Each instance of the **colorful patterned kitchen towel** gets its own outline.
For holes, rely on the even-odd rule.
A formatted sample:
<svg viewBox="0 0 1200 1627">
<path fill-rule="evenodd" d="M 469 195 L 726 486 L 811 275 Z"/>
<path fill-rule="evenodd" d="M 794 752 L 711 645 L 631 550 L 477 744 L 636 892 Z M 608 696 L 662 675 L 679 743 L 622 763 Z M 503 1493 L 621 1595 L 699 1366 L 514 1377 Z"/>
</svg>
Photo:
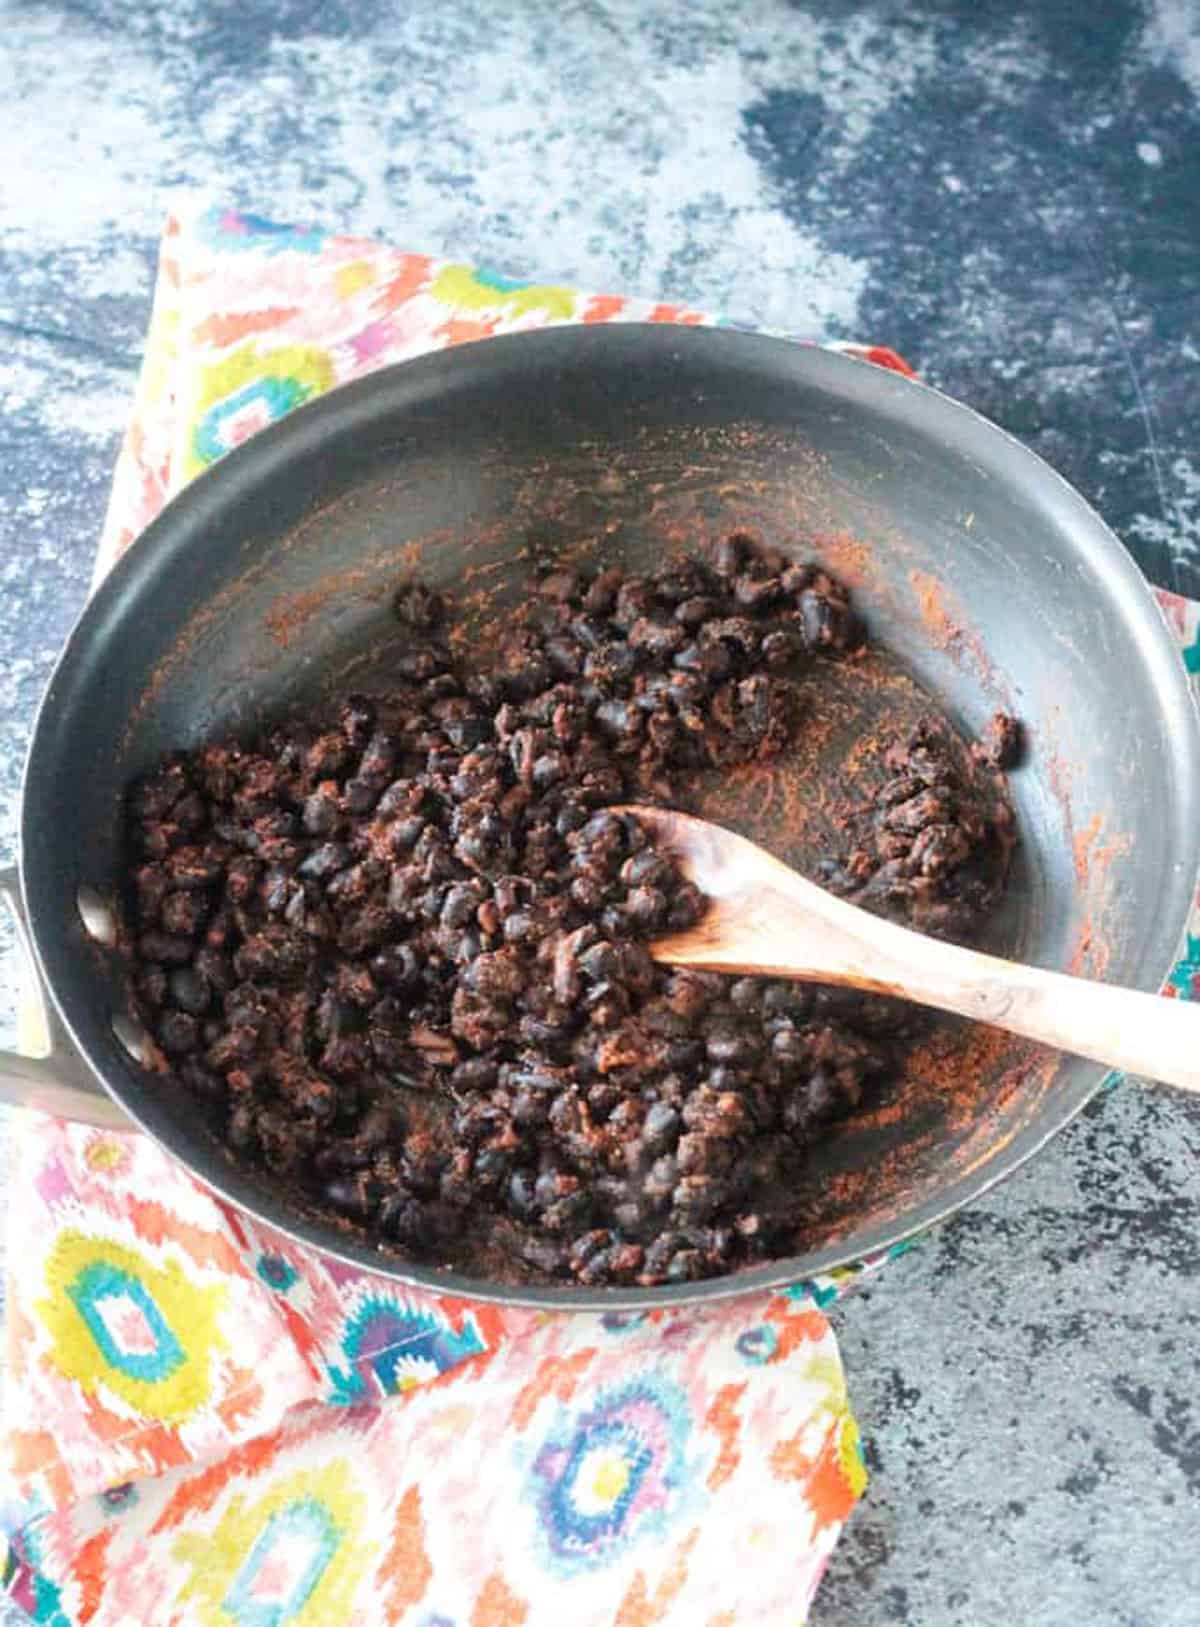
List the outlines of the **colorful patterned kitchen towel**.
<svg viewBox="0 0 1200 1627">
<path fill-rule="evenodd" d="M 676 1314 L 552 1316 L 437 1300 L 315 1257 L 224 1209 L 144 1138 L 40 1121 L 22 1139 L 20 1254 L 13 1269 L 7 1449 L 31 1507 L 11 1542 L 7 1585 L 36 1621 L 59 1624 L 340 1627 L 340 1623 L 475 1627 L 564 1622 L 591 1624 L 802 1622 L 822 1568 L 865 1480 L 834 1338 L 804 1291 Z"/>
<path fill-rule="evenodd" d="M 548 1315 L 435 1298 L 312 1254 L 222 1205 L 147 1139 L 22 1115 L 12 1206 L 4 1447 L 18 1502 L 9 1512 L 8 1591 L 35 1620 L 63 1627 L 343 1627 L 512 1627 L 566 1621 L 577 1627 L 802 1623 L 826 1560 L 866 1480 L 835 1341 L 820 1308 L 870 1263 L 788 1292 L 715 1307 L 644 1316 Z M 381 365 L 466 340 L 553 323 L 631 320 L 705 322 L 683 308 L 537 285 L 225 210 L 201 210 L 169 222 L 136 408 L 121 455 L 97 569 L 101 574 L 180 486 L 254 431 L 322 391 Z M 865 359 L 906 370 L 892 352 L 858 350 Z"/>
</svg>

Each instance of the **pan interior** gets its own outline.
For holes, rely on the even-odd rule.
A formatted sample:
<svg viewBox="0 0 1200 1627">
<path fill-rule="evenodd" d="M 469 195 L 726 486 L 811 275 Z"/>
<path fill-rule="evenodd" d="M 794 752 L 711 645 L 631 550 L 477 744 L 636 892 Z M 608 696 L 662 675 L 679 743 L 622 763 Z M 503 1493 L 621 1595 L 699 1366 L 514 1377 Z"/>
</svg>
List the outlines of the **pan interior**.
<svg viewBox="0 0 1200 1627">
<path fill-rule="evenodd" d="M 852 588 L 878 649 L 860 666 L 819 665 L 809 681 L 817 719 L 785 762 L 703 787 L 704 810 L 807 869 L 830 848 L 829 799 L 852 786 L 867 793 L 883 771 L 875 744 L 933 702 L 968 732 L 999 706 L 1017 712 L 1030 730 L 1028 761 L 1011 782 L 1023 838 L 995 946 L 1039 964 L 1149 988 L 1169 969 L 1197 872 L 1196 727 L 1180 662 L 1134 567 L 1088 508 L 1031 455 L 937 394 L 843 358 L 738 334 L 629 328 L 522 335 L 390 370 L 325 399 L 234 453 L 165 511 L 97 595 L 56 672 L 35 735 L 24 806 L 23 865 L 38 954 L 69 1029 L 137 1117 L 229 1196 L 320 1245 L 424 1281 L 432 1276 L 383 1259 L 234 1170 L 188 1118 L 185 1102 L 134 1069 L 110 1032 L 118 995 L 109 963 L 85 951 L 73 901 L 81 882 L 111 892 L 119 869 L 119 789 L 163 752 L 384 682 L 400 633 L 389 608 L 396 580 L 417 571 L 467 604 L 479 648 L 527 591 L 533 553 L 642 568 L 672 547 L 699 547 L 736 525 L 802 558 L 820 558 Z M 903 1082 L 876 1110 L 849 1121 L 814 1153 L 809 1251 L 737 1282 L 786 1280 L 880 1247 L 970 1196 L 1040 1145 L 1096 1089 L 1102 1070 L 981 1029 L 947 1025 L 912 1057 Z M 592 1294 L 607 1303 L 689 1296 L 679 1291 Z M 481 1291 L 466 1279 L 437 1278 L 440 1287 Z"/>
</svg>

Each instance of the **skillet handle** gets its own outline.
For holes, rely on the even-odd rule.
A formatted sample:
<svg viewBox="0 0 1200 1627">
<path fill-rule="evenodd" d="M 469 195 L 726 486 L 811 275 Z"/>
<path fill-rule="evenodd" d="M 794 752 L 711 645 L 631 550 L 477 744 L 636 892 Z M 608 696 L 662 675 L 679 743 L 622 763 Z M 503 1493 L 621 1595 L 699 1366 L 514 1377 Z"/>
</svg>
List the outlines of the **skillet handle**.
<svg viewBox="0 0 1200 1627">
<path fill-rule="evenodd" d="M 0 868 L 0 894 L 14 917 L 18 944 L 27 968 L 29 984 L 37 993 L 39 1024 L 44 1040 L 43 1054 L 33 1056 L 0 1048 L 0 1103 L 28 1107 L 59 1117 L 102 1127 L 127 1130 L 134 1127 L 128 1117 L 106 1093 L 86 1062 L 79 1054 L 48 999 L 37 976 L 19 884 L 17 867 Z"/>
</svg>

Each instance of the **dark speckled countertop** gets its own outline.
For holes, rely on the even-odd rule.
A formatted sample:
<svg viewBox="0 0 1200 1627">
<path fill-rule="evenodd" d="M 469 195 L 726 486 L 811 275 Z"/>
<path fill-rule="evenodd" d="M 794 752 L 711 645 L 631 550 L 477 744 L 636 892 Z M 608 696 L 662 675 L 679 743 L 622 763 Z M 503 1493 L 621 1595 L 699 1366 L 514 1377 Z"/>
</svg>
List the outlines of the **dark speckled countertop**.
<svg viewBox="0 0 1200 1627">
<path fill-rule="evenodd" d="M 172 188 L 189 187 L 284 219 L 293 214 L 539 278 L 676 298 L 745 322 L 895 345 L 933 382 L 973 404 L 1040 451 L 1093 501 L 1156 581 L 1200 595 L 1200 65 L 1198 0 L 744 0 L 526 0 L 520 4 L 414 0 L 11 0 L 0 63 L 0 848 L 12 849 L 20 768 L 34 705 L 85 592 L 114 455 L 139 363 L 160 221 Z M 1190 1627 L 1200 1619 L 1200 1103 L 1126 1086 L 1100 1101 L 1033 1165 L 887 1269 L 835 1314 L 875 1480 L 838 1551 L 814 1612 L 814 1627 L 1075 1627 Z"/>
</svg>

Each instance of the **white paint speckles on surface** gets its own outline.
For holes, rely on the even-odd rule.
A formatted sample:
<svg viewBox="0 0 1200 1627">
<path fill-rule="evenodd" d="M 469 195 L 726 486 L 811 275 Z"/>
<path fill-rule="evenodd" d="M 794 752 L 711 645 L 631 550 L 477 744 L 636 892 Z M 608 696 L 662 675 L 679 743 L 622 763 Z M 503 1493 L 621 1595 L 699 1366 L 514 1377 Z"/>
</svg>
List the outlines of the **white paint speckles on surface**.
<svg viewBox="0 0 1200 1627">
<path fill-rule="evenodd" d="M 24 22 L 25 50 L 0 54 L 0 104 L 21 111 L 5 132 L 6 161 L 0 174 L 0 215 L 4 240 L 13 247 L 37 251 L 79 241 L 97 242 L 119 226 L 147 222 L 161 156 L 163 74 L 134 47 L 122 53 L 119 96 L 111 93 L 114 75 L 113 41 L 98 34 L 88 37 L 68 28 L 62 15 L 50 12 Z"/>
<path fill-rule="evenodd" d="M 44 512 L 50 495 L 48 489 L 39 487 L 30 487 L 21 497 L 18 504 L 17 511 L 20 515 L 31 518 L 37 518 Z M 14 561 L 14 565 L 20 562 Z"/>
<path fill-rule="evenodd" d="M 571 83 L 580 66 L 561 59 L 548 77 L 526 51 L 512 51 L 502 99 L 472 106 L 463 85 L 451 86 L 448 109 L 430 114 L 422 128 L 419 155 L 406 156 L 397 174 L 396 144 L 381 130 L 378 160 L 357 173 L 365 189 L 355 210 L 375 230 L 407 211 L 421 224 L 422 248 L 440 248 L 552 279 L 688 298 L 734 314 L 807 331 L 853 326 L 865 269 L 797 230 L 763 193 L 761 175 L 742 138 L 741 109 L 760 92 L 744 62 L 727 60 L 659 71 L 631 88 L 636 115 L 576 97 Z M 335 51 L 323 42 L 300 48 L 307 73 L 342 90 L 346 101 L 371 52 Z M 333 131 L 330 157 L 339 172 L 371 136 L 349 123 Z M 610 49 L 594 70 L 602 77 L 628 78 L 629 58 Z M 456 168 L 465 180 L 461 191 L 447 190 L 443 177 Z M 531 100 L 541 107 L 539 125 L 531 129 L 527 110 Z M 755 288 L 746 289 L 746 264 L 757 266 Z M 702 259 L 694 254 L 698 237 L 706 245 Z"/>
<path fill-rule="evenodd" d="M 1138 142 L 1136 150 L 1139 159 L 1148 166 L 1155 167 L 1161 166 L 1163 160 L 1161 149 L 1157 143 L 1148 141 Z"/>
<path fill-rule="evenodd" d="M 824 136 L 817 190 L 832 190 L 879 118 L 932 65 L 932 36 L 914 32 L 902 54 L 891 49 L 886 25 L 862 16 L 797 28 L 796 8 L 764 3 L 736 17 L 675 3 L 647 9 L 628 0 L 582 13 L 545 48 L 551 14 L 541 5 L 489 16 L 492 76 L 457 15 L 409 10 L 350 39 L 310 35 L 274 41 L 253 63 L 198 85 L 183 53 L 166 57 L 135 28 L 121 39 L 120 95 L 111 97 L 113 35 L 46 12 L 28 22 L 29 49 L 0 66 L 0 96 L 23 109 L 15 156 L 0 181 L 0 239 L 29 253 L 84 243 L 92 249 L 81 271 L 89 293 L 140 292 L 146 270 L 128 250 L 106 255 L 101 245 L 118 230 L 154 234 L 169 196 L 163 175 L 288 216 L 314 214 L 361 231 L 403 237 L 408 216 L 417 247 L 478 258 L 516 272 L 691 300 L 745 319 L 805 332 L 853 332 L 866 267 L 797 228 L 772 195 L 744 139 L 743 110 L 771 92 L 804 83 L 840 110 L 837 126 Z M 258 200 L 245 198 L 246 174 L 227 155 L 252 151 Z"/>
<path fill-rule="evenodd" d="M 1185 80 L 1195 94 L 1200 96 L 1200 9 L 1195 0 L 1150 0 L 1148 19 L 1142 47 L 1155 64 L 1171 70 Z"/>
<path fill-rule="evenodd" d="M 129 416 L 129 378 L 118 369 L 107 369 L 94 358 L 56 355 L 54 389 L 47 389 L 47 370 L 31 359 L 0 359 L 0 411 L 10 415 L 29 413 L 50 432 L 81 437 L 86 440 L 107 446 L 122 430 Z M 49 349 L 48 342 L 30 348 L 32 352 Z"/>
<path fill-rule="evenodd" d="M 144 258 L 127 247 L 114 246 L 106 249 L 100 257 L 85 260 L 77 280 L 79 291 L 85 295 L 146 297 L 148 290 L 148 268 Z"/>
<path fill-rule="evenodd" d="M 1172 479 L 1174 500 L 1169 513 L 1156 516 L 1141 514 L 1134 517 L 1129 528 L 1134 537 L 1142 541 L 1168 546 L 1180 557 L 1200 558 L 1200 470 L 1186 455 L 1180 454 L 1167 463 L 1167 471 Z"/>
</svg>

